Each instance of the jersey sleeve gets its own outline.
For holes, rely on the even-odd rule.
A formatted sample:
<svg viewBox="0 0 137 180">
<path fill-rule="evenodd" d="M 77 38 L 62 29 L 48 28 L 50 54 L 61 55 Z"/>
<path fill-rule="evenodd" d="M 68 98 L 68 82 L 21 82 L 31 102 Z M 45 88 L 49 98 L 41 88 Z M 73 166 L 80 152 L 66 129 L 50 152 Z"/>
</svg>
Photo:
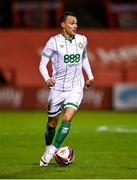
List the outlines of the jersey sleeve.
<svg viewBox="0 0 137 180">
<path fill-rule="evenodd" d="M 49 61 L 49 58 L 44 56 L 42 56 L 41 59 L 39 66 L 39 70 L 41 74 L 45 80 L 46 82 L 49 78 L 50 80 L 50 77 L 48 72 L 47 65 Z"/>
<path fill-rule="evenodd" d="M 87 53 L 87 47 L 88 41 L 87 43 L 87 39 L 84 35 L 84 43 L 85 47 L 84 45 L 83 58 L 83 62 L 82 66 L 87 75 L 89 79 L 89 80 L 93 80 L 94 79 L 90 65 Z"/>
<path fill-rule="evenodd" d="M 51 58 L 52 55 L 55 50 L 55 46 L 53 37 L 51 37 L 47 42 L 42 52 L 42 56 L 44 56 L 48 58 Z"/>
<path fill-rule="evenodd" d="M 49 73 L 48 72 L 47 65 L 54 51 L 54 39 L 52 38 L 50 38 L 47 42 L 43 50 L 41 56 L 42 54 L 41 59 L 39 66 L 39 70 L 41 74 L 45 80 L 46 82 L 49 78 L 50 79 Z"/>
<path fill-rule="evenodd" d="M 87 39 L 84 35 L 83 38 L 84 44 L 83 42 L 84 46 L 83 57 L 83 60 L 87 55 L 87 46 L 88 44 Z"/>
</svg>

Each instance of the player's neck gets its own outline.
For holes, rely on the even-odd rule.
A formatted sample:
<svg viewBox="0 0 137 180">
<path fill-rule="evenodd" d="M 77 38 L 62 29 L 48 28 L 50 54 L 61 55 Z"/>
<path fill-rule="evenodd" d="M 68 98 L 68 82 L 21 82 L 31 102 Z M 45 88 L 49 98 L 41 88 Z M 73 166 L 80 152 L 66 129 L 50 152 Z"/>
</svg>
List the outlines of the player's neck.
<svg viewBox="0 0 137 180">
<path fill-rule="evenodd" d="M 71 40 L 75 37 L 72 35 L 67 34 L 66 32 L 62 32 L 62 34 L 65 38 L 65 39 L 70 41 Z"/>
</svg>

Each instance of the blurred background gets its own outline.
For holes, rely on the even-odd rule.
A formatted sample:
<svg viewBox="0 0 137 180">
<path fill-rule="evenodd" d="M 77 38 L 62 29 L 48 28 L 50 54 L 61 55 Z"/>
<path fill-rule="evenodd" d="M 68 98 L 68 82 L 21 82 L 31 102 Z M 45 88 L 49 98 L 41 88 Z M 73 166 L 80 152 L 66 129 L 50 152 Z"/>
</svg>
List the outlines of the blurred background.
<svg viewBox="0 0 137 180">
<path fill-rule="evenodd" d="M 60 28 L 59 19 L 61 14 L 65 11 L 73 11 L 78 15 L 79 27 L 78 33 L 86 35 L 88 39 L 88 54 L 90 62 L 95 79 L 93 87 L 86 91 L 85 91 L 83 101 L 81 105 L 81 109 L 106 109 L 129 110 L 137 110 L 137 0 L 53 0 L 1 0 L 0 3 L 0 109 L 45 109 L 47 105 L 48 89 L 45 85 L 45 83 L 40 74 L 38 68 L 40 60 L 40 53 L 46 42 L 50 37 L 60 32 Z M 50 71 L 51 73 L 51 66 L 49 66 Z"/>
</svg>

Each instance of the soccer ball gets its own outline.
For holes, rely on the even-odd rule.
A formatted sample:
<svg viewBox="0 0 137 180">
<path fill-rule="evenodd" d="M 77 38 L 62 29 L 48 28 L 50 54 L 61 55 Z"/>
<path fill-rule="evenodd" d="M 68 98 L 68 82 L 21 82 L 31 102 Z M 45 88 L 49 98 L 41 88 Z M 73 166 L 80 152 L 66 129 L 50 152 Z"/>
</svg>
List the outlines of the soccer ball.
<svg viewBox="0 0 137 180">
<path fill-rule="evenodd" d="M 68 165 L 72 163 L 75 157 L 74 153 L 72 148 L 68 146 L 64 146 L 66 147 L 60 147 L 57 151 L 55 155 L 55 161 L 60 165 Z"/>
</svg>

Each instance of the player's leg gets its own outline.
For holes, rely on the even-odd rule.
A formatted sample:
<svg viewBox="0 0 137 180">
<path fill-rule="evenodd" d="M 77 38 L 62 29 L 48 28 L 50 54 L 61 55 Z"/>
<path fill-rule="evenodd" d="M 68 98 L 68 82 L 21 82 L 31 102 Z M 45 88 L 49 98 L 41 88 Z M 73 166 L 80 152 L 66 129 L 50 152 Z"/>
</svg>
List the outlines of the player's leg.
<svg viewBox="0 0 137 180">
<path fill-rule="evenodd" d="M 55 116 L 57 117 L 48 117 L 48 123 L 46 125 L 45 134 L 45 138 L 46 150 L 48 150 L 50 145 L 51 145 L 55 134 L 56 127 L 58 123 L 59 119 L 59 115 Z"/>
<path fill-rule="evenodd" d="M 55 134 L 55 130 L 58 123 L 59 118 L 61 111 L 61 102 L 60 104 L 61 99 L 60 94 L 62 94 L 58 91 L 52 89 L 49 94 L 48 103 L 48 121 L 46 125 L 45 134 L 45 139 L 46 149 L 48 149 L 50 145 L 51 145 Z"/>
<path fill-rule="evenodd" d="M 52 142 L 55 134 L 55 130 L 58 123 L 59 117 L 59 115 L 58 115 L 54 117 L 48 117 L 48 122 L 46 128 L 45 134 L 45 138 L 46 148 L 44 153 L 42 157 L 41 158 L 40 162 L 40 166 L 47 166 L 49 162 L 52 158 L 54 154 L 57 149 L 55 148 L 56 147 L 52 148 Z M 51 150 L 52 149 L 54 150 Z"/>
<path fill-rule="evenodd" d="M 77 110 L 71 107 L 67 107 L 66 109 L 65 107 L 64 117 L 63 115 L 63 120 L 57 132 L 54 143 L 53 143 L 56 148 L 59 148 L 60 146 L 61 145 L 68 134 L 71 126 L 71 121 L 73 116 L 76 111 Z"/>
<path fill-rule="evenodd" d="M 62 122 L 57 132 L 54 143 L 53 143 L 56 148 L 59 148 L 60 144 L 61 145 L 68 134 L 71 126 L 71 121 L 81 102 L 83 95 L 83 90 L 72 90 L 68 95 L 65 100 L 64 103 L 64 109 L 65 111 Z"/>
<path fill-rule="evenodd" d="M 40 161 L 40 166 L 47 166 L 49 162 L 52 157 L 51 155 L 54 154 L 53 150 L 51 150 L 52 144 L 53 139 L 55 134 L 55 130 L 58 123 L 59 117 L 60 114 L 62 110 L 61 107 L 62 107 L 60 93 L 59 91 L 51 90 L 49 96 L 48 103 L 49 101 L 48 110 L 48 122 L 46 126 L 45 137 L 46 150 L 43 155 Z M 57 148 L 54 148 L 54 152 L 56 149 Z"/>
</svg>

